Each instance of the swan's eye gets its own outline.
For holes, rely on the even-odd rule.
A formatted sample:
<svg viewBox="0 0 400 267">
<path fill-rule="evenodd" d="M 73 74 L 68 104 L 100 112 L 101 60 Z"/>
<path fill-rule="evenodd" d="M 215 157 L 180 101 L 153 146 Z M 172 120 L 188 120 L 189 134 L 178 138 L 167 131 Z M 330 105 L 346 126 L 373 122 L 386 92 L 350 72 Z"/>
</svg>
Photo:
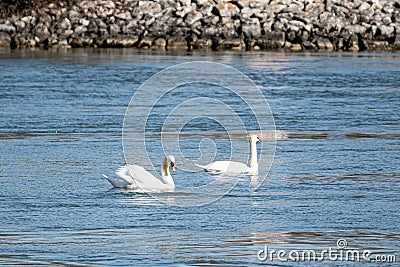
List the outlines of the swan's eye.
<svg viewBox="0 0 400 267">
<path fill-rule="evenodd" d="M 174 167 L 174 163 L 172 161 L 170 164 L 171 167 Z"/>
</svg>

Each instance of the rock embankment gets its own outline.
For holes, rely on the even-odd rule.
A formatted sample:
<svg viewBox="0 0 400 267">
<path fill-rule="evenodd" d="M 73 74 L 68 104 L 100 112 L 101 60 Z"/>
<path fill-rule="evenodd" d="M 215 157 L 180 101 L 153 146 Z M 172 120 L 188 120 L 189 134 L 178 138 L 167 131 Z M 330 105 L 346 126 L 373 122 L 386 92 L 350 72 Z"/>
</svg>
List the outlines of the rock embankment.
<svg viewBox="0 0 400 267">
<path fill-rule="evenodd" d="M 233 0 L 133 0 L 105 1 L 96 0 L 92 1 L 77 1 L 73 3 L 62 1 L 52 2 L 37 9 L 28 9 L 0 20 L 0 46 L 8 46 L 12 48 L 37 47 L 134 47 L 146 49 L 177 49 L 194 50 L 198 49 L 229 50 L 287 49 L 296 50 L 346 50 L 351 51 L 384 49 L 391 50 L 400 48 L 400 2 L 391 0 Z"/>
</svg>

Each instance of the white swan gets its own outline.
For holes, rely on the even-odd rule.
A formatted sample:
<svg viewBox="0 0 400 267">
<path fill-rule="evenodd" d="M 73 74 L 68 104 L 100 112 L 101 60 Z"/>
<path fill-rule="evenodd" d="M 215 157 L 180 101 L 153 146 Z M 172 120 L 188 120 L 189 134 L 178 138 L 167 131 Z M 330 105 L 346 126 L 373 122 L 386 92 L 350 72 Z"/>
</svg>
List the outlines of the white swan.
<svg viewBox="0 0 400 267">
<path fill-rule="evenodd" d="M 196 164 L 195 165 L 203 169 L 208 172 L 217 173 L 225 173 L 240 174 L 244 174 L 257 175 L 258 173 L 257 152 L 256 143 L 261 141 L 257 135 L 253 134 L 250 137 L 250 167 L 244 164 L 239 162 L 227 161 L 216 161 L 204 166 Z"/>
<path fill-rule="evenodd" d="M 119 188 L 123 188 L 138 189 L 144 191 L 156 191 L 173 190 L 175 187 L 174 180 L 173 180 L 168 167 L 171 167 L 172 171 L 175 171 L 175 157 L 171 155 L 164 159 L 161 168 L 161 172 L 164 183 L 155 177 L 150 173 L 140 166 L 132 164 L 125 165 L 117 169 L 115 178 L 109 178 L 107 175 L 103 174 L 103 177 L 107 179 L 113 186 Z"/>
</svg>

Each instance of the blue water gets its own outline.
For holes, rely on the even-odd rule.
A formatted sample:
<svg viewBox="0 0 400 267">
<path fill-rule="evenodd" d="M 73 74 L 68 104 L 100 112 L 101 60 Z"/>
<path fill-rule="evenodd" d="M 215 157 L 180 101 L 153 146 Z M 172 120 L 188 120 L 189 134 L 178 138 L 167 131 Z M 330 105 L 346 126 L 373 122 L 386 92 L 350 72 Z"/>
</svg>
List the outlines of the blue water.
<svg viewBox="0 0 400 267">
<path fill-rule="evenodd" d="M 1 51 L 0 56 L 0 213 L 0 265 L 50 265 L 117 266 L 196 265 L 241 266 L 268 265 L 282 266 L 299 264 L 277 261 L 259 261 L 257 252 L 267 246 L 271 249 L 295 250 L 336 248 L 336 240 L 346 238 L 349 248 L 372 251 L 374 255 L 397 255 L 397 265 L 400 259 L 400 54 L 388 52 L 376 53 L 285 53 L 281 52 L 161 53 L 120 49 L 114 50 L 75 50 L 60 51 Z M 111 175 L 124 161 L 121 137 L 125 110 L 133 94 L 142 83 L 160 70 L 178 63 L 202 60 L 223 63 L 238 69 L 254 81 L 268 100 L 280 138 L 276 140 L 275 158 L 268 177 L 256 192 L 248 192 L 249 180 L 244 178 L 229 194 L 216 201 L 202 206 L 186 207 L 173 206 L 174 199 L 183 197 L 179 192 L 167 193 L 173 204 L 168 206 L 150 195 L 114 188 L 100 175 L 104 173 Z M 205 134 L 217 144 L 219 160 L 230 155 L 229 142 L 224 137 L 222 128 L 209 122 L 194 121 L 183 130 L 189 133 L 187 140 L 181 140 L 183 154 L 193 157 L 199 156 L 196 134 Z M 173 174 L 178 186 L 212 179 L 209 174 L 200 172 L 189 175 L 180 168 L 177 161 L 178 170 Z M 335 266 L 339 264 L 358 265 L 358 262 L 337 262 L 327 259 L 319 262 L 302 262 L 303 265 Z M 186 94 L 176 94 L 161 103 L 171 109 L 183 100 Z M 148 150 L 154 159 L 160 149 L 159 142 L 149 142 Z M 149 128 L 149 139 L 157 139 L 159 128 Z M 152 125 L 162 125 L 163 117 L 152 116 Z M 221 94 L 220 101 L 235 101 L 228 95 Z M 376 262 L 361 261 L 364 266 L 377 266 Z M 239 138 L 237 142 L 248 142 Z"/>
</svg>

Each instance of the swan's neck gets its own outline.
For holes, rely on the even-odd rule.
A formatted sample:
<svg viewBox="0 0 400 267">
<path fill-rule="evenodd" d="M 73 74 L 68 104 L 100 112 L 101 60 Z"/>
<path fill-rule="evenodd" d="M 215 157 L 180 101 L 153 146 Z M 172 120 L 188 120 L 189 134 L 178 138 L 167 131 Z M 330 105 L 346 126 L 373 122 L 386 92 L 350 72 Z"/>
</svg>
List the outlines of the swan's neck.
<svg viewBox="0 0 400 267">
<path fill-rule="evenodd" d="M 169 168 L 169 164 L 167 160 L 168 159 L 165 159 L 161 167 L 161 171 L 162 177 L 164 181 L 164 183 L 172 185 L 174 185 L 174 182 L 170 173 Z"/>
<path fill-rule="evenodd" d="M 258 170 L 257 153 L 256 140 L 250 142 L 250 168 Z"/>
</svg>

